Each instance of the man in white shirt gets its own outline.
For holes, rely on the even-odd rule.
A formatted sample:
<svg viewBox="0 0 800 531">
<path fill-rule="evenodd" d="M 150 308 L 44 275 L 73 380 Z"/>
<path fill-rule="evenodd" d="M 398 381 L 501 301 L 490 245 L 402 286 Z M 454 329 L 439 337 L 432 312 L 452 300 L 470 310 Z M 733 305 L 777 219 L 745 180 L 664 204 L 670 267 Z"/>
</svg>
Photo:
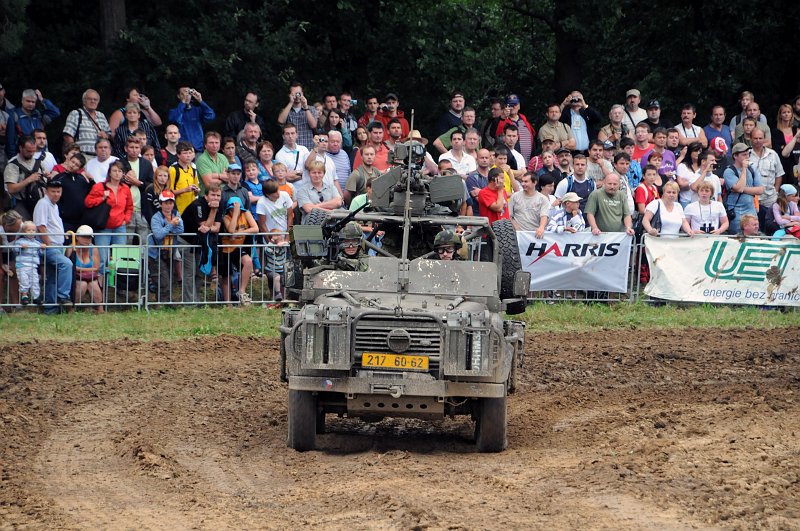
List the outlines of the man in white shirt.
<svg viewBox="0 0 800 531">
<path fill-rule="evenodd" d="M 477 164 L 476 159 L 464 151 L 464 132 L 455 129 L 450 135 L 451 149 L 439 156 L 439 161 L 445 160 L 449 160 L 452 164 L 457 173 L 464 176 L 476 170 Z"/>
<path fill-rule="evenodd" d="M 45 287 L 44 294 L 45 314 L 59 313 L 59 309 L 56 305 L 65 305 L 72 302 L 70 298 L 73 275 L 73 264 L 64 254 L 64 226 L 58 210 L 58 202 L 62 193 L 62 183 L 58 180 L 51 180 L 47 182 L 46 195 L 38 201 L 33 213 L 33 221 L 36 226 L 41 242 L 45 244 Z"/>
<path fill-rule="evenodd" d="M 269 180 L 263 184 L 264 196 L 259 199 L 256 209 L 259 232 L 266 233 L 276 229 L 281 232 L 289 232 L 293 224 L 294 213 L 292 207 L 293 201 L 287 192 L 279 190 L 278 185 L 274 180 Z"/>
<path fill-rule="evenodd" d="M 751 134 L 752 149 L 749 156 L 749 163 L 751 167 L 757 170 L 761 177 L 761 181 L 764 187 L 764 191 L 759 197 L 759 216 L 760 226 L 764 228 L 766 210 L 771 209 L 778 197 L 778 190 L 782 183 L 785 172 L 777 152 L 766 146 L 765 132 L 757 127 Z"/>
<path fill-rule="evenodd" d="M 640 91 L 634 88 L 627 91 L 626 94 L 626 99 L 624 107 L 624 111 L 623 123 L 625 124 L 628 131 L 634 131 L 637 124 L 647 119 L 648 118 L 647 111 L 639 107 L 639 103 L 641 102 Z"/>
<path fill-rule="evenodd" d="M 526 172 L 521 178 L 521 190 L 513 193 L 508 203 L 510 219 L 516 230 L 523 231 L 535 231 L 535 238 L 541 239 L 548 223 L 548 217 L 550 206 L 549 198 L 536 190 L 538 176 L 533 172 Z"/>
<path fill-rule="evenodd" d="M 95 148 L 96 158 L 88 162 L 85 168 L 85 173 L 89 175 L 96 183 L 101 183 L 106 181 L 109 165 L 119 159 L 111 154 L 111 145 L 109 140 L 100 137 L 95 144 Z"/>
<path fill-rule="evenodd" d="M 292 123 L 287 123 L 283 128 L 283 146 L 278 151 L 275 156 L 275 160 L 284 164 L 287 168 L 287 173 L 286 180 L 289 182 L 295 182 L 301 180 L 303 176 L 305 162 L 310 151 L 304 146 L 297 144 L 297 127 Z"/>
</svg>

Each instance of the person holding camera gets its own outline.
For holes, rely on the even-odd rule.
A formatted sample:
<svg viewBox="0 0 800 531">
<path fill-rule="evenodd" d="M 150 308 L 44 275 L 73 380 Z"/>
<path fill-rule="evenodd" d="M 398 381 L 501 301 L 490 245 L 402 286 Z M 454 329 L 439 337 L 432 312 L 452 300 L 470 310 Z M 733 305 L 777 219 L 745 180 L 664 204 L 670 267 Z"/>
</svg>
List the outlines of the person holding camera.
<svg viewBox="0 0 800 531">
<path fill-rule="evenodd" d="M 728 191 L 726 202 L 726 209 L 730 223 L 728 233 L 737 234 L 740 228 L 740 219 L 745 214 L 757 215 L 755 204 L 755 196 L 763 194 L 765 189 L 757 169 L 750 167 L 750 149 L 745 143 L 736 143 L 732 149 L 734 164 L 726 169 L 724 173 L 725 186 Z"/>
<path fill-rule="evenodd" d="M 297 133 L 297 143 L 309 150 L 314 149 L 314 144 L 313 140 L 314 132 L 318 125 L 318 114 L 315 108 L 309 105 L 308 101 L 303 93 L 302 86 L 298 83 L 293 83 L 290 87 L 288 96 L 289 100 L 285 107 L 280 112 L 277 120 L 281 128 L 290 123 L 295 125 Z"/>
<path fill-rule="evenodd" d="M 204 136 L 203 125 L 215 119 L 216 115 L 214 110 L 204 101 L 200 92 L 190 87 L 184 86 L 179 88 L 177 95 L 179 101 L 178 106 L 169 110 L 169 121 L 178 126 L 182 140 L 190 142 L 197 153 L 201 153 L 204 148 Z"/>
<path fill-rule="evenodd" d="M 597 136 L 597 129 L 601 121 L 601 117 L 598 111 L 588 105 L 581 92 L 575 90 L 566 96 L 560 105 L 561 113 L 560 121 L 569 126 L 575 139 L 574 151 L 588 152 L 590 141 L 594 140 Z"/>
<path fill-rule="evenodd" d="M 394 119 L 398 120 L 402 128 L 402 132 L 400 138 L 404 138 L 408 136 L 410 132 L 409 124 L 404 116 L 404 112 L 399 109 L 399 101 L 395 93 L 388 93 L 384 99 L 384 103 L 381 104 L 377 115 L 377 120 L 384 125 L 384 141 L 390 140 L 389 133 L 389 123 Z"/>
<path fill-rule="evenodd" d="M 634 130 L 630 128 L 624 121 L 625 113 L 625 106 L 618 104 L 614 104 L 609 111 L 609 123 L 600 129 L 597 136 L 597 139 L 604 142 L 607 140 L 613 143 L 615 148 L 619 148 L 619 142 L 624 137 L 628 137 L 635 141 L 634 134 Z"/>
</svg>

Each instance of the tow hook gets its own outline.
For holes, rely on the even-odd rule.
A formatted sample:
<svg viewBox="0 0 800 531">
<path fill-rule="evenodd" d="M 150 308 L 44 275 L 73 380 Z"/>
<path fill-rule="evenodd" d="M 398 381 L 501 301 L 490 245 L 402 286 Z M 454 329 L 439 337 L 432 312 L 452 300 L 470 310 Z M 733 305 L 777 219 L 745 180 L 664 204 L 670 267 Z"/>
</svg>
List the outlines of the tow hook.
<svg viewBox="0 0 800 531">
<path fill-rule="evenodd" d="M 396 399 L 401 397 L 402 395 L 402 386 L 396 385 L 394 385 L 389 387 L 389 391 L 390 396 Z"/>
</svg>

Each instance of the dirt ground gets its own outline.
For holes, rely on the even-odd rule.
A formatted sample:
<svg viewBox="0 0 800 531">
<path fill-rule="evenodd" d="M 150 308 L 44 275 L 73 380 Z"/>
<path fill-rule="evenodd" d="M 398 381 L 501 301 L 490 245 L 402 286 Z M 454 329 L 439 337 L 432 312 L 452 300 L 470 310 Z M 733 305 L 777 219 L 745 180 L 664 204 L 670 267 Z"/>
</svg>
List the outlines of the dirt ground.
<svg viewBox="0 0 800 531">
<path fill-rule="evenodd" d="M 366 426 L 352 419 L 328 418 L 328 432 L 318 438 L 319 451 L 300 454 L 286 448 L 286 386 L 279 382 L 277 340 L 222 337 L 173 342 L 23 343 L 0 347 L 0 528 L 200 529 L 315 528 L 338 529 L 457 529 L 596 528 L 615 529 L 800 528 L 800 333 L 795 329 L 713 331 L 649 332 L 634 330 L 529 337 L 519 391 L 509 401 L 509 450 L 499 454 L 476 454 L 472 441 L 473 425 L 466 417 L 434 423 L 393 419 Z"/>
</svg>

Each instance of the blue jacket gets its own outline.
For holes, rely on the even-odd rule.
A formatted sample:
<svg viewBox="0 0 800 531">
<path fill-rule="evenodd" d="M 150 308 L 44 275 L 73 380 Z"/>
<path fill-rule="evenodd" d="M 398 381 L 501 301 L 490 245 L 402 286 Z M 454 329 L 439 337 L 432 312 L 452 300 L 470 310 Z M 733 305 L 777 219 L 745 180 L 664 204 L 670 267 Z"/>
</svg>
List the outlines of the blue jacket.
<svg viewBox="0 0 800 531">
<path fill-rule="evenodd" d="M 6 152 L 9 158 L 17 154 L 17 141 L 19 134 L 26 135 L 32 135 L 34 129 L 45 129 L 47 125 L 60 116 L 60 111 L 49 99 L 45 99 L 40 103 L 44 108 L 37 108 L 29 115 L 20 107 L 16 107 L 8 111 L 9 116 L 7 124 L 6 141 Z"/>
<path fill-rule="evenodd" d="M 181 140 L 190 142 L 194 147 L 197 152 L 202 152 L 204 148 L 204 137 L 203 124 L 210 121 L 214 120 L 216 116 L 214 110 L 205 102 L 187 107 L 185 103 L 180 102 L 177 107 L 170 110 L 168 116 L 169 122 L 176 124 L 179 128 L 181 136 Z"/>
<path fill-rule="evenodd" d="M 154 259 L 158 259 L 160 250 L 157 246 L 163 245 L 164 240 L 166 236 L 171 235 L 176 236 L 184 232 L 184 225 L 183 220 L 179 216 L 177 209 L 175 209 L 172 214 L 178 217 L 180 221 L 177 225 L 173 225 L 167 222 L 163 214 L 160 210 L 154 214 L 150 222 L 152 232 L 148 237 L 148 257 Z"/>
</svg>

